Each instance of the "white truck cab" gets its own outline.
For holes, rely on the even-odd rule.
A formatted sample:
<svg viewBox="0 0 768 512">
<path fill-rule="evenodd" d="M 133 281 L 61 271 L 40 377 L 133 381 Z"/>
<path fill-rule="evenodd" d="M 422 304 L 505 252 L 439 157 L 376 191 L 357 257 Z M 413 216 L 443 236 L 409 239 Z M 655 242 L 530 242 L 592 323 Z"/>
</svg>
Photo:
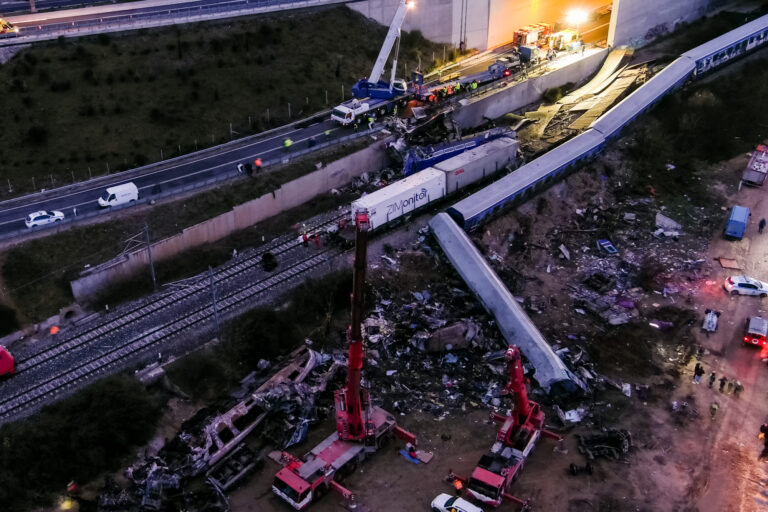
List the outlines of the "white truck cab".
<svg viewBox="0 0 768 512">
<path fill-rule="evenodd" d="M 355 120 L 367 113 L 370 109 L 370 104 L 366 101 L 360 101 L 356 99 L 341 105 L 339 105 L 333 109 L 331 118 L 345 126 L 353 124 Z"/>
</svg>

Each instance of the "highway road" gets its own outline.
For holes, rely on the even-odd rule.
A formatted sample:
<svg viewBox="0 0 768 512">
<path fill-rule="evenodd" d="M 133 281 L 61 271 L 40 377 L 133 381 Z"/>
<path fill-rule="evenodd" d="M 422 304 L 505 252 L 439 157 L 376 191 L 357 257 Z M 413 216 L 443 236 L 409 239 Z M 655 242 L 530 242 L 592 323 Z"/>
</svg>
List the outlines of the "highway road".
<svg viewBox="0 0 768 512">
<path fill-rule="evenodd" d="M 327 119 L 303 128 L 292 125 L 256 137 L 242 144 L 214 148 L 180 159 L 179 163 L 169 162 L 138 176 L 132 177 L 137 171 L 128 171 L 114 175 L 108 182 L 100 181 L 97 186 L 86 182 L 62 189 L 53 190 L 48 193 L 25 196 L 0 203 L 0 237 L 25 229 L 24 216 L 38 210 L 62 210 L 68 218 L 74 217 L 74 208 L 79 216 L 100 210 L 97 200 L 107 186 L 132 181 L 138 186 L 140 198 L 148 198 L 198 182 L 204 182 L 223 174 L 231 174 L 239 162 L 251 162 L 258 156 L 265 162 L 280 160 L 284 155 L 283 141 L 289 137 L 293 142 L 291 150 L 295 152 L 308 148 L 310 138 L 314 136 L 318 143 L 326 141 L 325 130 L 331 130 L 328 141 L 352 134 L 351 130 L 342 128 Z M 266 164 L 264 172 L 268 171 Z M 42 227 L 35 230 L 47 229 Z"/>
<path fill-rule="evenodd" d="M 15 41 L 26 36 L 39 36 L 46 33 L 66 33 L 77 36 L 79 31 L 87 29 L 99 32 L 98 27 L 103 25 L 105 32 L 116 24 L 125 25 L 123 29 L 128 30 L 132 24 L 140 24 L 134 28 L 141 28 L 141 23 L 150 20 L 164 20 L 161 24 L 185 23 L 190 16 L 228 17 L 228 12 L 235 16 L 244 14 L 243 11 L 264 12 L 344 3 L 351 0 L 313 0 L 309 2 L 305 0 L 141 0 L 132 2 L 89 6 L 80 8 L 60 8 L 42 12 L 6 16 L 7 20 L 19 29 L 18 33 L 10 33 L 0 36 L 0 40 Z M 51 0 L 55 2 L 70 0 Z M 80 2 L 73 5 L 85 5 Z"/>
</svg>

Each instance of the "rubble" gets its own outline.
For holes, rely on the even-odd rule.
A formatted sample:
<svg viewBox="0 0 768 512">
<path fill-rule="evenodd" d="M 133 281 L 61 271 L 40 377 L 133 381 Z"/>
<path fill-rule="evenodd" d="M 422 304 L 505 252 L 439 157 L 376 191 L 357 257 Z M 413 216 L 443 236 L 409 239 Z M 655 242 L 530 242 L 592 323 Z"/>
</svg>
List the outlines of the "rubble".
<svg viewBox="0 0 768 512">
<path fill-rule="evenodd" d="M 631 436 L 628 430 L 606 429 L 598 434 L 588 436 L 576 435 L 579 447 L 579 452 L 583 454 L 591 461 L 598 457 L 606 457 L 617 461 L 622 460 L 632 447 L 632 443 Z"/>
</svg>

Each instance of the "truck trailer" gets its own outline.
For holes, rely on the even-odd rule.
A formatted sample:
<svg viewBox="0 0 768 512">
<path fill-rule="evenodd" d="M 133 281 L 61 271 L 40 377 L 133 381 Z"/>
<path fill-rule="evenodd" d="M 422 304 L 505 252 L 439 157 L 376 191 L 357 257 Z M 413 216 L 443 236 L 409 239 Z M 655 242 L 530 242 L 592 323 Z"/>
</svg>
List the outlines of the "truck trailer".
<svg viewBox="0 0 768 512">
<path fill-rule="evenodd" d="M 762 186 L 768 173 L 768 147 L 764 145 L 758 145 L 756 149 L 753 153 L 746 167 L 742 177 L 742 181 L 745 185 L 756 186 Z"/>
</svg>

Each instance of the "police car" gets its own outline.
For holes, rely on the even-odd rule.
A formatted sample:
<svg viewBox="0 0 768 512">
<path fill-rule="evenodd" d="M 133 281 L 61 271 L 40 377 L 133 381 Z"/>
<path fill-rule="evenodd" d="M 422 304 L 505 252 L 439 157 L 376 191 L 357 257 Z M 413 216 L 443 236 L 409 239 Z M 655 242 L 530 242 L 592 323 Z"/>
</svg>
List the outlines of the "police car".
<svg viewBox="0 0 768 512">
<path fill-rule="evenodd" d="M 746 276 L 731 276 L 726 279 L 724 283 L 724 289 L 732 295 L 754 295 L 762 297 L 768 296 L 768 283 L 763 282 Z"/>
<path fill-rule="evenodd" d="M 44 225 L 51 223 L 60 221 L 64 219 L 64 213 L 60 211 L 50 211 L 42 210 L 29 214 L 25 219 L 25 223 L 28 228 Z"/>
<path fill-rule="evenodd" d="M 442 493 L 433 500 L 431 504 L 431 508 L 433 512 L 483 512 L 482 509 L 459 497 L 450 495 L 445 493 Z"/>
</svg>

